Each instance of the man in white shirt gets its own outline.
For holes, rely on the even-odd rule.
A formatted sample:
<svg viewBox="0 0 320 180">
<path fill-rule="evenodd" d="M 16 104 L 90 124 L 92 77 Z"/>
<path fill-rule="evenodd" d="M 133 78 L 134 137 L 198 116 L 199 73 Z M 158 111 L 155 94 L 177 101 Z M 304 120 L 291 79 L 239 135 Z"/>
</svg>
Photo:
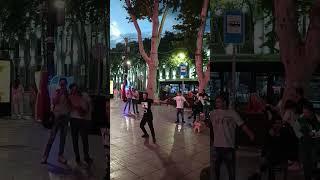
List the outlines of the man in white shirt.
<svg viewBox="0 0 320 180">
<path fill-rule="evenodd" d="M 226 108 L 226 100 L 221 96 L 216 97 L 216 109 L 211 113 L 210 118 L 212 125 L 214 134 L 213 149 L 216 179 L 219 180 L 220 176 L 220 169 L 221 165 L 224 161 L 227 167 L 228 172 L 229 176 L 229 180 L 235 180 L 235 150 L 236 128 L 237 126 L 241 127 L 244 132 L 249 136 L 251 141 L 255 140 L 254 139 L 254 135 L 244 123 L 241 119 L 239 115 L 234 110 Z"/>
<path fill-rule="evenodd" d="M 177 94 L 177 96 L 173 98 L 176 102 L 177 115 L 177 119 L 175 123 L 179 123 L 179 114 L 181 114 L 182 118 L 182 123 L 185 123 L 184 118 L 184 103 L 187 102 L 185 103 L 189 104 L 186 100 L 184 96 L 181 95 L 181 91 L 180 90 Z"/>
</svg>

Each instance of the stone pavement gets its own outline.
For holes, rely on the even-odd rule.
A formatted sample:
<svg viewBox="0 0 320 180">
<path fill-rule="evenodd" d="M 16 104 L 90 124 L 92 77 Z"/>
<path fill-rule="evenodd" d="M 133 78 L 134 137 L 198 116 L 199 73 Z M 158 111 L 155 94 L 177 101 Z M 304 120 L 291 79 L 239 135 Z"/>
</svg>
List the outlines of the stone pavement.
<svg viewBox="0 0 320 180">
<path fill-rule="evenodd" d="M 102 180 L 105 175 L 105 170 L 106 164 L 104 156 L 102 141 L 100 136 L 89 136 L 90 152 L 91 155 L 94 160 L 94 166 L 89 170 L 76 167 L 74 160 L 74 156 L 70 132 L 69 129 L 65 152 L 65 156 L 69 161 L 68 166 L 62 165 L 56 162 L 59 139 L 59 134 L 57 135 L 56 140 L 51 151 L 50 157 L 48 160 L 48 165 L 41 165 L 40 163 L 43 149 L 48 137 L 48 131 L 39 124 L 34 122 L 33 120 L 15 120 L 7 118 L 0 118 L 0 179 L 3 180 L 77 180 Z M 82 156 L 82 143 L 79 141 L 80 152 Z"/>
<path fill-rule="evenodd" d="M 157 141 L 157 145 L 153 144 L 152 139 L 148 140 L 141 138 L 142 132 L 139 125 L 142 115 L 137 116 L 131 115 L 123 115 L 124 102 L 112 100 L 111 103 L 111 158 L 111 179 L 118 180 L 195 180 L 200 179 L 200 173 L 203 168 L 208 167 L 210 163 L 209 156 L 210 152 L 209 141 L 209 132 L 208 128 L 199 134 L 193 132 L 191 127 L 187 123 L 183 125 L 174 123 L 176 117 L 175 108 L 171 106 L 161 105 L 163 106 L 153 106 L 154 124 Z M 259 165 L 259 157 L 260 155 L 259 150 L 241 147 L 237 152 L 237 180 L 247 180 L 249 175 L 255 172 Z M 303 180 L 300 173 L 290 173 L 288 179 Z M 223 165 L 222 172 L 222 176 L 221 180 L 227 180 L 226 171 Z M 150 132 L 148 126 L 146 125 L 147 132 Z M 190 113 L 185 113 L 186 118 Z M 212 180 L 215 178 L 211 177 Z"/>
</svg>

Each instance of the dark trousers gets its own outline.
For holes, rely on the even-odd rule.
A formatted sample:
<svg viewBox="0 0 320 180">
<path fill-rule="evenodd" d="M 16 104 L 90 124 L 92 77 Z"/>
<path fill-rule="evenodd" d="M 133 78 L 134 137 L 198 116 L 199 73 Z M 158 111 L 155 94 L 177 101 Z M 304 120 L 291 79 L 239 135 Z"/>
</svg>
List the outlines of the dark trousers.
<svg viewBox="0 0 320 180">
<path fill-rule="evenodd" d="M 155 133 L 153 125 L 153 119 L 152 115 L 148 115 L 150 116 L 143 116 L 143 117 L 140 123 L 140 127 L 145 135 L 147 135 L 148 134 L 144 126 L 145 126 L 145 125 L 147 122 L 149 127 L 153 138 L 155 138 Z"/>
<path fill-rule="evenodd" d="M 315 157 L 314 144 L 311 138 L 310 137 L 308 138 L 302 138 L 300 141 L 300 153 L 303 166 L 305 180 L 311 180 L 312 178 L 312 172 L 315 166 Z"/>
<path fill-rule="evenodd" d="M 229 179 L 230 180 L 235 180 L 235 168 L 236 164 L 235 153 L 235 149 L 231 148 L 214 147 L 215 158 L 214 159 L 214 163 L 216 178 L 216 180 L 220 180 L 220 174 L 221 164 L 224 162 L 227 168 Z"/>
<path fill-rule="evenodd" d="M 194 119 L 193 122 L 194 123 L 195 122 L 197 115 L 200 119 L 200 111 L 194 110 L 193 109 L 192 113 L 191 117 L 192 115 Z"/>
<path fill-rule="evenodd" d="M 125 106 L 124 110 L 123 110 L 125 113 L 128 103 L 129 105 L 128 113 L 129 112 L 130 112 L 132 101 L 132 99 L 130 98 L 128 98 L 126 103 Z"/>
<path fill-rule="evenodd" d="M 64 152 L 65 143 L 66 139 L 68 126 L 69 116 L 67 115 L 62 115 L 57 117 L 56 116 L 54 124 L 50 132 L 50 136 L 45 149 L 44 156 L 48 157 L 51 150 L 51 148 L 53 144 L 58 131 L 59 129 L 60 131 L 60 139 L 59 152 L 59 156 L 62 156 Z"/>
<path fill-rule="evenodd" d="M 179 121 L 179 114 L 181 114 L 182 120 L 183 122 L 184 120 L 184 109 L 182 108 L 177 108 L 177 121 Z"/>
<path fill-rule="evenodd" d="M 88 133 L 87 125 L 89 124 L 86 120 L 82 119 L 71 118 L 71 132 L 72 136 L 74 153 L 75 153 L 76 161 L 80 162 L 79 144 L 78 146 L 79 133 L 80 135 L 82 140 L 84 156 L 84 159 L 87 160 L 90 158 L 89 153 Z"/>
<path fill-rule="evenodd" d="M 135 99 L 132 99 L 132 101 L 133 109 L 134 113 L 139 113 L 138 108 L 138 103 L 139 101 Z"/>
</svg>

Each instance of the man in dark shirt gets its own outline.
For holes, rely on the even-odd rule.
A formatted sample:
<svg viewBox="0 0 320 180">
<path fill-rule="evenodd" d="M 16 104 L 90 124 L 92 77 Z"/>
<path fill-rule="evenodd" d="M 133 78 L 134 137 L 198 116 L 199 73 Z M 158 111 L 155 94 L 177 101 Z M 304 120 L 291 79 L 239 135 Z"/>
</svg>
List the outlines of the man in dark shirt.
<svg viewBox="0 0 320 180">
<path fill-rule="evenodd" d="M 153 124 L 153 115 L 151 110 L 151 106 L 153 102 L 153 100 L 152 99 L 148 99 L 148 93 L 146 92 L 143 93 L 143 98 L 141 102 L 144 113 L 142 119 L 140 123 L 140 127 L 142 130 L 144 134 L 144 135 L 141 136 L 144 138 L 148 138 L 149 136 L 144 126 L 147 122 L 150 129 L 152 136 L 154 144 L 155 142 L 156 144 L 155 134 Z"/>
</svg>

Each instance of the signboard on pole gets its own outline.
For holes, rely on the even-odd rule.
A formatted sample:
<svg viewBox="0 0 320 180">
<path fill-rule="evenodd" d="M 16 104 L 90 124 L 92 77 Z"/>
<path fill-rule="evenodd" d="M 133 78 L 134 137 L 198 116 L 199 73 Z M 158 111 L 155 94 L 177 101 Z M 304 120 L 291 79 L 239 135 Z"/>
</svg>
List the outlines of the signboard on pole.
<svg viewBox="0 0 320 180">
<path fill-rule="evenodd" d="M 187 66 L 185 64 L 181 64 L 180 67 L 180 76 L 186 76 L 187 74 Z"/>
<path fill-rule="evenodd" d="M 227 11 L 224 16 L 224 43 L 229 44 L 242 44 L 244 43 L 245 33 L 245 19 L 243 13 L 239 10 L 234 10 L 232 11 Z"/>
</svg>

